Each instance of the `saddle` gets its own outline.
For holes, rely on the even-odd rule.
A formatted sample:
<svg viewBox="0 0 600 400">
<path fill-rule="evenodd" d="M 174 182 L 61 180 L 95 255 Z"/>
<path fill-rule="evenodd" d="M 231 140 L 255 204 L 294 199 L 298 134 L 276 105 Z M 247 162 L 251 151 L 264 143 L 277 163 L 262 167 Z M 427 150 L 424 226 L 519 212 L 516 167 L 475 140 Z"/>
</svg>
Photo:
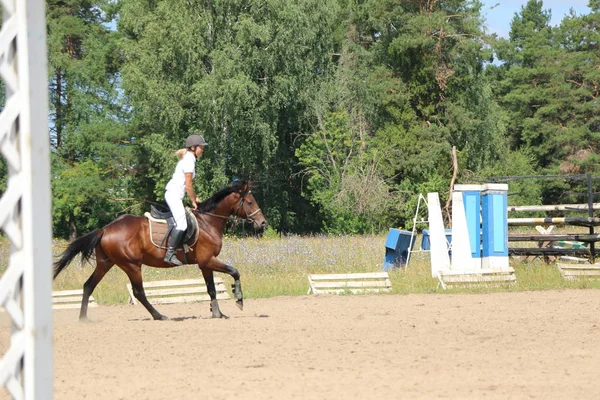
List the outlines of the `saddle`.
<svg viewBox="0 0 600 400">
<path fill-rule="evenodd" d="M 175 221 L 170 211 L 162 212 L 152 205 L 150 213 L 146 212 L 144 215 L 148 218 L 150 229 L 150 238 L 152 243 L 157 247 L 163 249 L 167 249 L 168 238 L 171 232 L 176 226 Z M 197 241 L 199 232 L 198 227 L 197 220 L 190 210 L 190 209 L 186 207 L 186 214 L 187 228 L 184 236 L 183 245 L 177 248 L 182 248 L 186 254 Z"/>
</svg>

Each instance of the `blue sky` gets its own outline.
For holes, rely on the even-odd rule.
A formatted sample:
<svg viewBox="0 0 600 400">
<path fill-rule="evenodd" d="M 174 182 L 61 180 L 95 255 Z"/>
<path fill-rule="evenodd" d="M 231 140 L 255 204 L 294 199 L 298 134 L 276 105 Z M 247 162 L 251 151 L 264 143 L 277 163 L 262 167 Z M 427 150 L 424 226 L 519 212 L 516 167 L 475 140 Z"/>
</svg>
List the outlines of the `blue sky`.
<svg viewBox="0 0 600 400">
<path fill-rule="evenodd" d="M 520 12 L 522 6 L 526 5 L 527 0 L 481 0 L 484 5 L 482 12 L 486 20 L 486 24 L 488 28 L 488 33 L 497 33 L 500 37 L 508 38 L 508 34 L 510 30 L 510 23 L 515 13 Z M 587 14 L 591 11 L 587 6 L 589 0 L 543 0 L 543 9 L 550 9 L 552 13 L 551 25 L 555 26 L 559 25 L 564 16 L 569 13 L 569 9 L 572 8 L 579 14 Z M 498 4 L 495 8 L 491 9 L 494 4 Z"/>
</svg>

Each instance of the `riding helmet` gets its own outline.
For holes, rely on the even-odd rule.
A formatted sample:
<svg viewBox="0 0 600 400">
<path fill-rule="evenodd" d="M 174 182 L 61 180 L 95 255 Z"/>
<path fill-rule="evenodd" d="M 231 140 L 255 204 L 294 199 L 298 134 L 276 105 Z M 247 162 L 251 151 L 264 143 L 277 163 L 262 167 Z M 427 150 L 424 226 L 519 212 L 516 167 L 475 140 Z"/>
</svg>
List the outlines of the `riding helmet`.
<svg viewBox="0 0 600 400">
<path fill-rule="evenodd" d="M 205 146 L 208 144 L 203 137 L 203 136 L 196 134 L 192 134 L 187 137 L 185 145 L 187 149 L 188 148 L 194 146 Z"/>
</svg>

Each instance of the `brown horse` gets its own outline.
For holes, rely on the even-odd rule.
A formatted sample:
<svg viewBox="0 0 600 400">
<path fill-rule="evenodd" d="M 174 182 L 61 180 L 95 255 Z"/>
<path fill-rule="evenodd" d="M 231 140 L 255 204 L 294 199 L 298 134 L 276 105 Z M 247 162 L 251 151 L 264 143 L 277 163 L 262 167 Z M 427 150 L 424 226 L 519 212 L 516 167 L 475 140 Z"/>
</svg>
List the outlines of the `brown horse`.
<svg viewBox="0 0 600 400">
<path fill-rule="evenodd" d="M 96 230 L 73 241 L 54 264 L 54 278 L 71 262 L 76 255 L 81 253 L 83 260 L 88 260 L 95 249 L 96 268 L 83 287 L 83 294 L 79 319 L 86 320 L 89 297 L 97 285 L 114 264 L 118 265 L 129 277 L 134 295 L 147 309 L 155 320 L 169 319 L 157 311 L 147 300 L 142 281 L 142 264 L 160 268 L 169 268 L 174 266 L 163 261 L 165 250 L 154 245 L 151 241 L 148 218 L 124 214 L 103 228 Z M 237 269 L 217 259 L 222 247 L 222 238 L 226 224 L 232 215 L 251 221 L 257 230 L 266 227 L 266 221 L 251 191 L 251 182 L 237 181 L 201 203 L 193 213 L 198 223 L 199 235 L 187 256 L 187 263 L 196 263 L 202 272 L 211 301 L 212 318 L 227 318 L 220 310 L 217 302 L 213 271 L 225 272 L 234 278 L 233 291 L 238 307 L 243 310 L 243 298 L 239 273 Z M 182 261 L 183 251 L 178 250 L 177 256 Z"/>
</svg>

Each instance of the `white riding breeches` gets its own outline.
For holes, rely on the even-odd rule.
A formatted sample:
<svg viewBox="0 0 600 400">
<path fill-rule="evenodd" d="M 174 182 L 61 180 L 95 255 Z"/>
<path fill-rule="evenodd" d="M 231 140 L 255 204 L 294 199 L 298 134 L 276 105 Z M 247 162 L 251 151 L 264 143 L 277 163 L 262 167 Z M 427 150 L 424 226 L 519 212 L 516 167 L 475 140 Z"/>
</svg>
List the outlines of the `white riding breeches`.
<svg viewBox="0 0 600 400">
<path fill-rule="evenodd" d="M 185 231 L 187 228 L 186 214 L 182 199 L 177 193 L 166 191 L 165 194 L 165 199 L 173 215 L 176 225 L 177 230 Z"/>
</svg>

